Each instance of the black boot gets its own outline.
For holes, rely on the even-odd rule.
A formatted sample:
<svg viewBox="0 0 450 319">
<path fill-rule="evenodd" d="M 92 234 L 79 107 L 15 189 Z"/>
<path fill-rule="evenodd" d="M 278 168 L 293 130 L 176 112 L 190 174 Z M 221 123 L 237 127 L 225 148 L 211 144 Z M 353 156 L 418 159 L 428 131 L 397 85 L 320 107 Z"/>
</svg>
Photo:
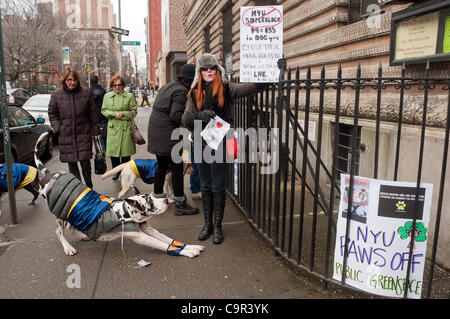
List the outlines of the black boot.
<svg viewBox="0 0 450 319">
<path fill-rule="evenodd" d="M 202 193 L 201 197 L 205 222 L 205 224 L 203 228 L 200 232 L 198 236 L 198 239 L 202 241 L 208 239 L 212 233 L 213 231 L 213 198 L 212 193 Z"/>
<path fill-rule="evenodd" d="M 215 244 L 219 244 L 223 242 L 222 223 L 224 212 L 226 200 L 226 194 L 224 193 L 213 193 L 213 212 L 214 216 L 213 231 L 213 243 Z"/>
<path fill-rule="evenodd" d="M 174 213 L 176 216 L 187 215 L 195 215 L 199 213 L 199 212 L 198 208 L 191 207 L 187 202 L 186 197 L 184 195 L 183 199 L 176 197 L 174 197 L 175 205 L 174 209 Z"/>
</svg>

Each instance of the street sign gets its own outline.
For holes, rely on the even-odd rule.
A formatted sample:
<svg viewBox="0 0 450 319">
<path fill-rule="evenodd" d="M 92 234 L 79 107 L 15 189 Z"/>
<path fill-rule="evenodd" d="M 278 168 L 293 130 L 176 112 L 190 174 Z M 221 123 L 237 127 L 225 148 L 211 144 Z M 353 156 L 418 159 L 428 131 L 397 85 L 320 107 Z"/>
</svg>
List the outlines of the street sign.
<svg viewBox="0 0 450 319">
<path fill-rule="evenodd" d="M 122 41 L 122 45 L 136 46 L 140 46 L 140 43 L 142 42 L 138 41 Z"/>
<path fill-rule="evenodd" d="M 129 35 L 129 30 L 121 29 L 122 28 L 111 27 L 110 31 L 113 33 L 115 33 L 127 36 Z"/>
</svg>

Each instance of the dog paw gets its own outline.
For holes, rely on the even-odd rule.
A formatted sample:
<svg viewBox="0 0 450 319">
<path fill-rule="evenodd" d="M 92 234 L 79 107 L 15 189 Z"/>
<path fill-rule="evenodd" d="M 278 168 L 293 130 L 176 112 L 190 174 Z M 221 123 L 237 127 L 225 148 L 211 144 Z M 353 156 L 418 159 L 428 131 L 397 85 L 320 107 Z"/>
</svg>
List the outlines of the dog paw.
<svg viewBox="0 0 450 319">
<path fill-rule="evenodd" d="M 66 254 L 67 255 L 69 256 L 73 256 L 77 254 L 77 250 L 75 248 L 71 247 L 65 247 L 64 250 Z"/>
<path fill-rule="evenodd" d="M 204 249 L 204 247 L 199 245 L 186 245 L 186 246 L 181 253 L 183 255 L 190 258 L 193 258 L 199 255 L 200 255 L 201 251 L 205 250 Z"/>
</svg>

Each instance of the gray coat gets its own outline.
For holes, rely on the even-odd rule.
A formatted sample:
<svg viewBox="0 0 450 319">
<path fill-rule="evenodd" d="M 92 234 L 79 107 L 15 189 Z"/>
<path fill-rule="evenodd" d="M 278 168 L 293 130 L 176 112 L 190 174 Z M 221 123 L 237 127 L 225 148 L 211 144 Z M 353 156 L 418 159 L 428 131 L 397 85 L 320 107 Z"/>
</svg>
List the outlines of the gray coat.
<svg viewBox="0 0 450 319">
<path fill-rule="evenodd" d="M 163 86 L 160 90 L 155 100 L 152 112 L 149 120 L 148 129 L 148 151 L 153 154 L 170 156 L 172 148 L 179 141 L 171 141 L 171 135 L 173 130 L 180 127 L 183 113 L 184 113 L 188 90 L 184 85 L 177 81 L 174 81 Z"/>
</svg>

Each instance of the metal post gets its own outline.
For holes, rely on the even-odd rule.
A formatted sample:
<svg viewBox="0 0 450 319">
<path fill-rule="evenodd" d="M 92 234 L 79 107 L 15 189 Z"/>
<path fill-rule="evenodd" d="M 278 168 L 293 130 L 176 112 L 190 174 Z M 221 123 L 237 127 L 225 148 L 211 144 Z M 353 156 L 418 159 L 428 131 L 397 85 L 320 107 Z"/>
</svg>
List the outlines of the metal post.
<svg viewBox="0 0 450 319">
<path fill-rule="evenodd" d="M 3 44 L 2 29 L 1 8 L 0 11 L 0 71 L 1 99 L 0 104 L 4 144 L 4 149 L 6 165 L 7 179 L 8 194 L 10 211 L 11 217 L 11 224 L 17 224 L 17 212 L 13 180 L 12 171 L 12 159 L 11 148 L 10 135 L 7 105 L 6 83 L 4 59 Z"/>
<path fill-rule="evenodd" d="M 121 37 L 120 33 L 118 37 L 119 45 L 119 72 L 121 76 L 123 72 L 122 59 L 121 42 Z M 121 28 L 121 0 L 118 0 L 118 14 L 119 24 L 119 28 Z"/>
</svg>

